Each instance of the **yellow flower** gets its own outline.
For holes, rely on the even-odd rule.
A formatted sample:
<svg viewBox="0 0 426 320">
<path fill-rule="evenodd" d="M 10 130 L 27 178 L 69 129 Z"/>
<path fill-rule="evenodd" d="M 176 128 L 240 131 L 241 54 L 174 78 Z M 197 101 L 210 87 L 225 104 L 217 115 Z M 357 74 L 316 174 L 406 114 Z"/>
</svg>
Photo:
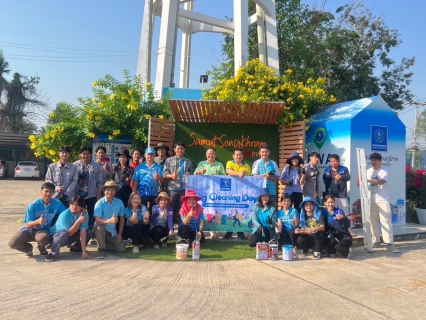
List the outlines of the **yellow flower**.
<svg viewBox="0 0 426 320">
<path fill-rule="evenodd" d="M 37 142 L 41 144 L 42 142 L 43 144 L 43 140 L 42 139 L 38 139 Z"/>
<path fill-rule="evenodd" d="M 50 138 L 50 134 L 48 133 L 46 133 L 45 138 L 48 139 Z"/>
<path fill-rule="evenodd" d="M 109 135 L 108 138 L 109 140 L 113 140 L 115 138 L 113 136 Z"/>
<path fill-rule="evenodd" d="M 98 116 L 94 119 L 97 121 L 103 120 L 102 119 L 102 117 L 100 116 Z"/>
<path fill-rule="evenodd" d="M 36 141 L 36 137 L 34 135 L 30 135 L 29 138 L 29 139 L 31 142 L 35 142 Z"/>
<path fill-rule="evenodd" d="M 300 94 L 299 97 L 300 99 L 304 99 L 306 97 L 302 94 Z"/>
<path fill-rule="evenodd" d="M 52 149 L 50 151 L 49 149 L 49 154 L 52 155 L 56 155 L 56 151 Z"/>
<path fill-rule="evenodd" d="M 291 69 L 287 69 L 286 71 L 289 75 L 290 74 L 293 72 Z"/>
<path fill-rule="evenodd" d="M 150 87 L 153 85 L 149 82 L 147 82 L 146 85 L 146 87 Z"/>
<path fill-rule="evenodd" d="M 33 154 L 37 157 L 38 157 L 42 154 L 40 152 L 36 152 Z"/>
<path fill-rule="evenodd" d="M 111 94 L 110 96 L 110 100 L 114 100 L 115 98 L 115 94 Z"/>
<path fill-rule="evenodd" d="M 132 90 L 128 90 L 128 94 L 131 95 L 132 95 L 133 91 L 132 93 Z"/>
<path fill-rule="evenodd" d="M 164 116 L 163 115 L 159 115 L 160 120 L 161 119 L 164 119 Z"/>
<path fill-rule="evenodd" d="M 91 100 L 95 103 L 97 103 L 98 102 L 97 98 L 94 98 Z"/>
<path fill-rule="evenodd" d="M 306 127 L 306 131 L 308 131 L 310 127 L 310 125 L 307 125 Z"/>
<path fill-rule="evenodd" d="M 116 136 L 120 134 L 122 132 L 119 130 L 114 130 L 113 133 L 114 136 Z"/>
<path fill-rule="evenodd" d="M 37 146 L 36 143 L 32 143 L 30 147 L 32 150 L 36 149 Z"/>
<path fill-rule="evenodd" d="M 90 133 L 87 135 L 91 138 L 94 138 L 95 136 L 95 134 L 94 133 Z"/>
<path fill-rule="evenodd" d="M 55 113 L 53 112 L 52 111 L 49 115 L 50 118 L 54 118 L 55 117 Z"/>
<path fill-rule="evenodd" d="M 335 102 L 337 99 L 333 96 L 335 95 L 331 95 L 330 98 L 330 102 Z"/>
<path fill-rule="evenodd" d="M 62 128 L 59 128 L 59 132 L 63 133 L 61 132 L 63 132 L 65 128 L 64 127 L 60 127 Z"/>
<path fill-rule="evenodd" d="M 148 113 L 145 117 L 148 121 L 151 117 Z"/>
<path fill-rule="evenodd" d="M 101 107 L 103 107 L 103 103 L 101 102 L 99 102 L 98 106 Z"/>
<path fill-rule="evenodd" d="M 92 84 L 93 86 L 97 86 L 98 84 L 97 80 L 96 82 L 95 80 Z"/>
</svg>

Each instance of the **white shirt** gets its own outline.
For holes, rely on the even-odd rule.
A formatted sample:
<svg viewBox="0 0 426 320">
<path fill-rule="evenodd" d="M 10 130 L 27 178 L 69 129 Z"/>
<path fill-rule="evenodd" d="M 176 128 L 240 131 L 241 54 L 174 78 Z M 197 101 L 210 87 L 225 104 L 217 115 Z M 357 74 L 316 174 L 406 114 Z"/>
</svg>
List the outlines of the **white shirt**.
<svg viewBox="0 0 426 320">
<path fill-rule="evenodd" d="M 371 203 L 378 203 L 389 202 L 388 183 L 388 173 L 385 169 L 381 168 L 375 171 L 372 167 L 367 170 L 367 180 L 374 179 L 379 179 L 387 181 L 381 185 L 377 185 L 368 183 L 369 193 Z"/>
</svg>

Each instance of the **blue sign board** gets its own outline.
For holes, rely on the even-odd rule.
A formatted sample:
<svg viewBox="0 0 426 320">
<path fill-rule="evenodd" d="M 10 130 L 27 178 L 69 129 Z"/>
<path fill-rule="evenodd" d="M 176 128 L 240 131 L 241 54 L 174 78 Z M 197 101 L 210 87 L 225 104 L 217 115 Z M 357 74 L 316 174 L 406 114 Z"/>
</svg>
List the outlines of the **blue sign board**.
<svg viewBox="0 0 426 320">
<path fill-rule="evenodd" d="M 372 125 L 371 128 L 371 150 L 374 151 L 387 151 L 388 141 L 388 128 L 389 127 L 385 126 Z"/>
</svg>

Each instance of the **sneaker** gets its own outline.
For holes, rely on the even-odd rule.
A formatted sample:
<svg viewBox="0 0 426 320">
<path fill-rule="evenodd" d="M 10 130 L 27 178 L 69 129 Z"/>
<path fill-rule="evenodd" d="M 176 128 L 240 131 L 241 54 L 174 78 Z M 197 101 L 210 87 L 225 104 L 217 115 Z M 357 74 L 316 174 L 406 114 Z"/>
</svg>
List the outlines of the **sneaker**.
<svg viewBox="0 0 426 320">
<path fill-rule="evenodd" d="M 33 248 L 31 248 L 31 250 L 29 252 L 25 253 L 26 258 L 32 258 L 33 256 Z"/>
<path fill-rule="evenodd" d="M 47 262 L 51 262 L 54 261 L 55 257 L 52 253 L 50 253 L 45 257 L 45 261 Z"/>
<path fill-rule="evenodd" d="M 167 247 L 167 242 L 162 242 L 161 246 L 164 248 Z"/>
<path fill-rule="evenodd" d="M 245 233 L 238 233 L 238 239 L 243 240 L 248 240 L 248 238 L 243 234 Z"/>
<path fill-rule="evenodd" d="M 101 248 L 98 250 L 98 253 L 97 258 L 99 259 L 103 259 L 105 258 L 106 250 L 107 249 Z"/>
<path fill-rule="evenodd" d="M 71 246 L 70 247 L 70 252 L 79 253 L 83 252 L 82 251 L 82 248 L 81 247 Z"/>
<path fill-rule="evenodd" d="M 400 252 L 399 249 L 392 244 L 389 244 L 387 248 L 387 250 L 392 251 L 394 253 L 398 253 Z"/>
<path fill-rule="evenodd" d="M 312 249 L 309 249 L 307 253 L 309 255 L 313 255 L 314 253 Z"/>
<path fill-rule="evenodd" d="M 334 254 L 330 254 L 331 259 L 332 258 L 335 258 L 337 256 Z"/>
<path fill-rule="evenodd" d="M 48 251 L 46 249 L 42 249 L 41 251 L 40 249 L 40 255 L 45 256 L 49 255 L 48 254 Z"/>
<path fill-rule="evenodd" d="M 140 252 L 138 246 L 133 246 L 132 252 L 135 254 L 141 253 Z"/>
<path fill-rule="evenodd" d="M 128 238 L 129 239 L 123 240 L 126 244 L 127 245 L 131 245 L 132 243 L 132 239 Z"/>
<path fill-rule="evenodd" d="M 347 257 L 349 259 L 351 255 L 353 249 L 352 248 L 351 246 L 349 249 L 349 253 Z"/>
<path fill-rule="evenodd" d="M 378 248 L 380 246 L 380 242 L 374 242 L 372 246 L 374 248 Z"/>
<path fill-rule="evenodd" d="M 313 255 L 314 260 L 320 260 L 321 259 L 320 252 L 314 252 Z"/>
<path fill-rule="evenodd" d="M 155 249 L 159 249 L 159 244 L 154 244 L 153 248 Z"/>
</svg>

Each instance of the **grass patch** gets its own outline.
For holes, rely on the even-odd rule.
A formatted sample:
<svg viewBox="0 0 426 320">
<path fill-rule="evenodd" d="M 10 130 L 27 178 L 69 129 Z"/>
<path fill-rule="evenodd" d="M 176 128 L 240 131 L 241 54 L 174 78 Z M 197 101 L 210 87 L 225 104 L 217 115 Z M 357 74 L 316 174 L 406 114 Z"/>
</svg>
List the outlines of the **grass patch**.
<svg viewBox="0 0 426 320">
<path fill-rule="evenodd" d="M 201 260 L 207 261 L 236 260 L 250 258 L 255 258 L 256 253 L 254 248 L 249 247 L 246 241 L 206 240 L 201 246 Z M 163 261 L 192 261 L 192 248 L 189 248 L 188 254 L 188 258 L 184 260 L 176 260 L 176 241 L 169 241 L 166 248 L 155 249 L 151 246 L 144 248 L 140 248 L 140 254 L 132 254 L 132 246 L 128 246 L 126 253 L 116 254 L 117 255 L 124 258 L 135 259 L 141 259 Z"/>
</svg>

